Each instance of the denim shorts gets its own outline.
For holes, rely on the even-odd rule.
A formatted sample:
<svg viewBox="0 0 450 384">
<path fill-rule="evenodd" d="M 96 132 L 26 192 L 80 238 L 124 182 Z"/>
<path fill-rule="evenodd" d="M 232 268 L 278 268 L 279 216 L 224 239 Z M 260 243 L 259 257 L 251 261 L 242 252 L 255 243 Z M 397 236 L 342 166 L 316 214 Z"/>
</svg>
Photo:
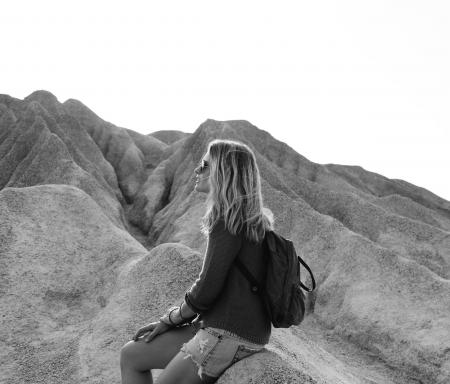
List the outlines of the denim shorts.
<svg viewBox="0 0 450 384">
<path fill-rule="evenodd" d="M 215 383 L 223 372 L 236 362 L 255 353 L 265 350 L 264 345 L 253 343 L 227 330 L 211 327 L 200 328 L 194 323 L 190 323 L 194 337 L 186 343 L 183 344 L 180 350 L 187 354 L 183 359 L 191 358 L 199 368 L 198 375 L 202 379 L 202 383 Z"/>
</svg>

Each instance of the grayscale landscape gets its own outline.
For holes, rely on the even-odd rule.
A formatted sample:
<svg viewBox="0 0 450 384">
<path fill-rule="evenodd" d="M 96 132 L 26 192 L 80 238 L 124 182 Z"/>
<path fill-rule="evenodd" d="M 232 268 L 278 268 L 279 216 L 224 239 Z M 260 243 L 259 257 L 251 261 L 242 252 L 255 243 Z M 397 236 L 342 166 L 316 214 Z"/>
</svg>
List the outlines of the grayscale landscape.
<svg viewBox="0 0 450 384">
<path fill-rule="evenodd" d="M 222 121 L 206 120 L 192 133 L 180 131 L 157 131 L 144 135 L 103 120 L 80 101 L 69 99 L 62 104 L 48 91 L 36 91 L 23 100 L 0 94 L 0 382 L 7 384 L 32 383 L 120 383 L 119 354 L 121 348 L 141 326 L 156 320 L 172 305 L 179 305 L 200 271 L 207 241 L 199 231 L 206 195 L 195 191 L 194 171 L 211 140 L 221 138 L 243 141 L 254 150 L 261 174 L 264 203 L 274 214 L 276 231 L 293 241 L 298 252 L 312 269 L 317 282 L 316 292 L 308 297 L 308 312 L 303 324 L 287 329 L 274 329 L 266 351 L 236 363 L 219 379 L 218 384 L 242 383 L 399 384 L 450 384 L 450 202 L 425 189 L 402 180 L 388 178 L 357 166 L 313 163 L 265 131 L 244 120 Z M 302 268 L 302 279 L 309 285 L 308 272 Z M 149 108 L 149 133 L 153 130 Z"/>
</svg>

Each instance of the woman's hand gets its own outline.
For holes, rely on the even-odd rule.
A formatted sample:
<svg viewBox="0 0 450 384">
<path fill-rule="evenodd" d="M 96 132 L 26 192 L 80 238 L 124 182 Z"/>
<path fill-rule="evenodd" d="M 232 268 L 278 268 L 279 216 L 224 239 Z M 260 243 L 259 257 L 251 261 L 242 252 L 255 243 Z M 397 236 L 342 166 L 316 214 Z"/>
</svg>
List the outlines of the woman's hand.
<svg viewBox="0 0 450 384">
<path fill-rule="evenodd" d="M 158 322 L 153 322 L 139 329 L 134 336 L 133 339 L 136 342 L 139 338 L 147 333 L 149 333 L 144 339 L 144 341 L 148 343 L 149 342 L 155 337 L 159 334 L 161 334 L 167 331 L 172 328 L 174 327 L 166 324 L 160 321 Z"/>
</svg>

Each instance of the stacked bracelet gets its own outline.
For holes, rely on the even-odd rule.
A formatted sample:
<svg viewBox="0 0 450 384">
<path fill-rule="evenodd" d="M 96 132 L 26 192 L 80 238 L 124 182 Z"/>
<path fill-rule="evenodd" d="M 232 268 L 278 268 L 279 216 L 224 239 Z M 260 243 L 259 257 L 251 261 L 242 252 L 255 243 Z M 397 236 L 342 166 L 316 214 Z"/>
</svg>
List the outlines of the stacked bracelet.
<svg viewBox="0 0 450 384">
<path fill-rule="evenodd" d="M 181 309 L 183 302 L 182 302 L 179 307 L 179 314 L 181 318 L 183 321 L 184 322 L 186 320 L 188 320 L 188 318 L 185 319 L 182 315 L 182 311 Z"/>
<path fill-rule="evenodd" d="M 170 316 L 173 311 L 179 308 L 177 307 L 173 307 L 169 308 L 169 310 L 170 312 L 164 316 L 160 318 L 160 321 L 168 325 L 175 326 L 179 325 L 175 323 L 174 323 L 171 318 Z M 168 322 L 167 320 L 168 318 Z"/>
<path fill-rule="evenodd" d="M 198 315 L 196 314 L 188 318 L 184 318 L 182 314 L 181 308 L 181 304 L 179 307 L 172 307 L 168 309 L 169 313 L 164 316 L 160 318 L 160 321 L 168 325 L 174 326 L 178 326 L 190 322 Z M 174 323 L 171 318 L 171 315 L 174 310 L 179 309 L 179 314 L 182 320 L 178 323 Z"/>
<path fill-rule="evenodd" d="M 169 321 L 171 324 L 171 325 L 175 326 L 179 325 L 177 324 L 172 321 L 170 316 L 173 311 L 179 308 L 180 307 L 175 307 L 169 312 L 168 317 Z M 181 311 L 180 312 L 181 314 Z"/>
</svg>

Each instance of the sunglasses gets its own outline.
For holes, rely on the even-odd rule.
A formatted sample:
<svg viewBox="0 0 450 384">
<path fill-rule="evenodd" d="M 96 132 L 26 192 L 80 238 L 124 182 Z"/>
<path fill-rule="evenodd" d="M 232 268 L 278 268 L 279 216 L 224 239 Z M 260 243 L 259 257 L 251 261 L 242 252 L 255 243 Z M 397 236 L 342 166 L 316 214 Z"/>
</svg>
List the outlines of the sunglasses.
<svg viewBox="0 0 450 384">
<path fill-rule="evenodd" d="M 202 173 L 206 170 L 205 169 L 209 167 L 209 165 L 207 161 L 203 160 L 202 161 L 202 162 L 198 171 L 198 173 Z"/>
</svg>

